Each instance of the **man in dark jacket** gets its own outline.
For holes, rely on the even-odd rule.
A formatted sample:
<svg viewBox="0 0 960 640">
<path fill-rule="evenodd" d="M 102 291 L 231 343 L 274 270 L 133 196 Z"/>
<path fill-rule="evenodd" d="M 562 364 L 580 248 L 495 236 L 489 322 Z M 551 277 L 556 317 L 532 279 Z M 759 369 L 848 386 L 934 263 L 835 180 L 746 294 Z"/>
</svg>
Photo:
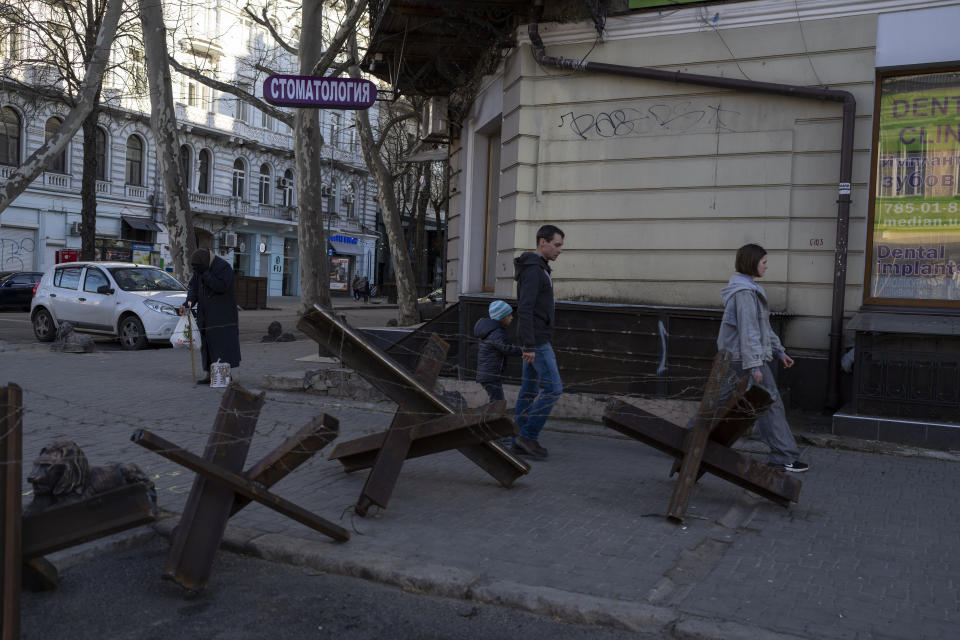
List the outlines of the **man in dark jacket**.
<svg viewBox="0 0 960 640">
<path fill-rule="evenodd" d="M 207 373 L 205 380 L 199 380 L 196 384 L 210 384 L 209 372 L 211 363 L 219 361 L 229 363 L 232 368 L 240 366 L 240 353 L 237 306 L 233 281 L 234 274 L 230 264 L 207 249 L 198 249 L 192 254 L 190 262 L 194 273 L 189 283 L 186 304 L 181 309 L 182 314 L 187 307 L 195 307 L 197 311 L 197 323 L 200 331 L 203 368 Z"/>
<path fill-rule="evenodd" d="M 554 329 L 554 302 L 551 272 L 549 261 L 556 260 L 562 251 L 564 233 L 554 225 L 543 225 L 536 234 L 537 248 L 536 252 L 527 252 L 514 259 L 518 301 L 517 313 L 519 336 L 522 347 L 523 366 L 521 387 L 515 410 L 515 419 L 520 431 L 514 442 L 514 450 L 519 453 L 540 459 L 546 458 L 549 451 L 538 443 L 539 434 L 562 392 L 562 384 L 551 343 Z"/>
<path fill-rule="evenodd" d="M 509 343 L 505 331 L 512 321 L 512 310 L 508 303 L 497 299 L 488 306 L 489 317 L 479 319 L 474 328 L 474 334 L 481 341 L 478 348 L 477 381 L 482 384 L 488 395 L 488 401 L 492 403 L 504 399 L 502 376 L 508 355 L 521 355 L 521 347 Z"/>
</svg>

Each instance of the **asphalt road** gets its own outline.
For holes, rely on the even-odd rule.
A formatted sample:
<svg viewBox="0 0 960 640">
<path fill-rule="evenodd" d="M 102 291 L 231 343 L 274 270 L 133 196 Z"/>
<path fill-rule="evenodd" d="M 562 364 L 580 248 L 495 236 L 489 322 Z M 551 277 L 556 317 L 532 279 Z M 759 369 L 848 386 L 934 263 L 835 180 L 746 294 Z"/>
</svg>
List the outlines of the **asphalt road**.
<svg viewBox="0 0 960 640">
<path fill-rule="evenodd" d="M 52 592 L 22 594 L 21 631 L 23 640 L 47 640 L 55 638 L 86 639 L 170 640 L 203 638 L 213 640 L 297 639 L 378 640 L 466 640 L 522 638 L 526 640 L 609 640 L 653 638 L 607 628 L 571 625 L 554 619 L 505 608 L 422 595 L 361 580 L 219 552 L 208 589 L 190 600 L 178 586 L 159 577 L 169 547 L 166 540 L 156 536 L 140 547 L 106 553 L 63 571 L 60 586 Z"/>
</svg>

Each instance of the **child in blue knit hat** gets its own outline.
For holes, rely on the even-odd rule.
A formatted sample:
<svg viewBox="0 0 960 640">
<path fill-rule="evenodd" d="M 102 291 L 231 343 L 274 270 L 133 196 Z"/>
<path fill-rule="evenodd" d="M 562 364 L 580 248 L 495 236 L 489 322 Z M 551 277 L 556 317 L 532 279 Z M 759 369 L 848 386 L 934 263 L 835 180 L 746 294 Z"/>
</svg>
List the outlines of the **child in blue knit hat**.
<svg viewBox="0 0 960 640">
<path fill-rule="evenodd" d="M 480 341 L 478 354 L 477 381 L 481 383 L 488 395 L 489 402 L 495 402 L 504 399 L 502 379 L 507 357 L 511 355 L 521 356 L 521 348 L 508 342 L 505 329 L 511 324 L 513 318 L 511 305 L 501 300 L 496 300 L 488 306 L 489 317 L 479 319 L 474 328 L 474 334 Z"/>
</svg>

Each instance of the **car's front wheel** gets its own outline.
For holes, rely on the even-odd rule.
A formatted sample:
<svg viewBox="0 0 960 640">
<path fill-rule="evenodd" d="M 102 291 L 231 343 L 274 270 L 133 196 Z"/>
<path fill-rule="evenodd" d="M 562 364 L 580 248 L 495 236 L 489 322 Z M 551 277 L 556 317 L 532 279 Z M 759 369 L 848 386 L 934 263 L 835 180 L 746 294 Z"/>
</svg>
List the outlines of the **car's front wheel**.
<svg viewBox="0 0 960 640">
<path fill-rule="evenodd" d="M 35 336 L 39 342 L 50 342 L 54 340 L 56 336 L 56 327 L 53 319 L 49 312 L 43 308 L 38 308 L 34 313 L 32 319 L 32 324 Z"/>
<path fill-rule="evenodd" d="M 122 319 L 119 325 L 118 331 L 121 347 L 125 350 L 135 350 L 144 348 L 147 344 L 147 339 L 143 325 L 139 318 L 133 315 L 128 315 Z"/>
</svg>

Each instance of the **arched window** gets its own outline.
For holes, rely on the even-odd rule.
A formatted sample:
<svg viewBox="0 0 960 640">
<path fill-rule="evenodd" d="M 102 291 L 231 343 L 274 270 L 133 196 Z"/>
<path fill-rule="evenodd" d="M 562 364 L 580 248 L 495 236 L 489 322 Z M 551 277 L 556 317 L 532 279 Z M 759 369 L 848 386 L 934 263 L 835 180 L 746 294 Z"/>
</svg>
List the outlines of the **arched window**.
<svg viewBox="0 0 960 640">
<path fill-rule="evenodd" d="M 202 149 L 199 154 L 198 173 L 198 183 L 197 188 L 199 193 L 207 194 L 210 193 L 211 158 L 210 150 Z"/>
<path fill-rule="evenodd" d="M 286 169 L 284 173 L 282 184 L 282 188 L 283 206 L 288 207 L 294 206 L 294 197 L 293 199 L 295 185 L 293 171 L 290 169 Z"/>
<path fill-rule="evenodd" d="M 132 135 L 128 137 L 126 145 L 126 183 L 135 186 L 143 186 L 143 142 L 137 135 Z"/>
<path fill-rule="evenodd" d="M 107 132 L 101 127 L 97 127 L 95 135 L 95 153 L 96 169 L 95 176 L 97 180 L 106 181 L 108 173 L 107 144 Z"/>
<path fill-rule="evenodd" d="M 239 198 L 246 200 L 246 168 L 243 159 L 237 158 L 234 163 L 233 168 L 232 195 Z"/>
<path fill-rule="evenodd" d="M 179 148 L 179 156 L 178 158 L 183 178 L 188 187 L 188 192 L 191 179 L 192 151 L 189 146 L 184 144 Z"/>
<path fill-rule="evenodd" d="M 21 132 L 21 123 L 20 118 L 16 111 L 9 107 L 3 107 L 0 111 L 0 164 L 4 165 L 19 166 L 20 162 Z"/>
<path fill-rule="evenodd" d="M 47 166 L 48 171 L 56 173 L 66 173 L 66 160 L 67 150 L 66 146 L 61 152 L 51 159 Z M 45 142 L 47 142 L 57 133 L 62 123 L 60 119 L 56 117 L 52 117 L 47 120 L 45 127 Z"/>
<path fill-rule="evenodd" d="M 258 181 L 258 202 L 261 204 L 271 204 L 270 199 L 271 175 L 271 169 L 269 165 L 265 163 L 260 166 L 260 173 Z"/>
</svg>

